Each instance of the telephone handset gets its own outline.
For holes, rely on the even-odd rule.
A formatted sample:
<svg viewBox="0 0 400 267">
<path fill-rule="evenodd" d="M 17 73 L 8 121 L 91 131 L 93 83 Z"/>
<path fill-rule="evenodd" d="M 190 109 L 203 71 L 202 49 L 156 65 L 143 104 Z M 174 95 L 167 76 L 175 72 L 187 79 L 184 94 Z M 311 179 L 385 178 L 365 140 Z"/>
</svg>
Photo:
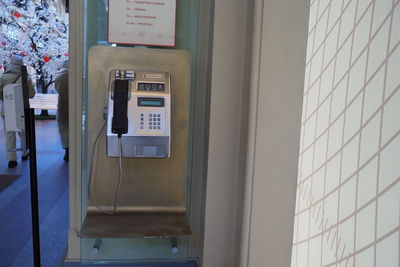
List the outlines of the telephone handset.
<svg viewBox="0 0 400 267">
<path fill-rule="evenodd" d="M 110 157 L 118 157 L 119 151 L 118 138 L 121 137 L 122 147 L 122 157 L 159 158 L 168 158 L 170 155 L 171 131 L 171 87 L 170 74 L 163 72 L 151 72 L 131 70 L 114 70 L 110 72 L 108 113 L 107 138 L 107 155 Z"/>
<path fill-rule="evenodd" d="M 114 80 L 114 86 L 112 94 L 113 106 L 112 129 L 112 133 L 117 134 L 119 138 L 124 134 L 128 133 L 128 118 L 127 114 L 128 106 L 128 100 L 129 80 Z"/>
</svg>

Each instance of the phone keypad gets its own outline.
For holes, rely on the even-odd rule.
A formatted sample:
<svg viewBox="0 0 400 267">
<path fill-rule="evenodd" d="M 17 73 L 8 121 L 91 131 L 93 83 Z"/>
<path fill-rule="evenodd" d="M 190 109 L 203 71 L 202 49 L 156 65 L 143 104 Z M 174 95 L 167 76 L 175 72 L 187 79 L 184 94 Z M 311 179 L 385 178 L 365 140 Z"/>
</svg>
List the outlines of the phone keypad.
<svg viewBox="0 0 400 267">
<path fill-rule="evenodd" d="M 148 116 L 149 125 L 148 125 L 150 130 L 160 130 L 161 128 L 161 114 L 152 113 L 148 115 L 149 117 Z"/>
<path fill-rule="evenodd" d="M 148 131 L 154 132 L 152 131 L 158 132 L 162 130 L 163 122 L 162 118 L 162 114 L 153 112 L 154 113 L 141 113 L 139 117 L 139 128 L 141 131 L 145 131 L 150 130 Z"/>
</svg>

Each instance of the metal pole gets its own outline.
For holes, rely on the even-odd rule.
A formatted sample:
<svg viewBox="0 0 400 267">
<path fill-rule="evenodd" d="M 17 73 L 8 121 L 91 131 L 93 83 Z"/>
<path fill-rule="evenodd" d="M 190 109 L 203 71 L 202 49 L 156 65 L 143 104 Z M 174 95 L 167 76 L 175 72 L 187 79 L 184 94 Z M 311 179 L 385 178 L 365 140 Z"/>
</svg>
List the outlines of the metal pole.
<svg viewBox="0 0 400 267">
<path fill-rule="evenodd" d="M 41 267 L 40 254 L 40 242 L 39 215 L 38 194 L 37 171 L 36 146 L 35 128 L 34 113 L 34 109 L 29 109 L 29 125 L 30 123 L 29 143 L 30 173 L 31 200 L 32 220 L 32 227 L 33 245 L 34 267 Z"/>
<path fill-rule="evenodd" d="M 30 108 L 28 99 L 29 97 L 28 89 L 27 72 L 26 66 L 22 66 L 21 72 L 22 74 L 22 81 L 24 104 L 25 126 L 26 135 L 27 141 L 27 148 L 29 149 L 30 169 L 30 181 L 31 201 L 32 231 L 34 266 L 39 267 L 41 266 L 40 251 L 40 240 L 39 217 L 38 190 L 37 175 L 36 145 L 35 129 L 34 110 Z"/>
</svg>

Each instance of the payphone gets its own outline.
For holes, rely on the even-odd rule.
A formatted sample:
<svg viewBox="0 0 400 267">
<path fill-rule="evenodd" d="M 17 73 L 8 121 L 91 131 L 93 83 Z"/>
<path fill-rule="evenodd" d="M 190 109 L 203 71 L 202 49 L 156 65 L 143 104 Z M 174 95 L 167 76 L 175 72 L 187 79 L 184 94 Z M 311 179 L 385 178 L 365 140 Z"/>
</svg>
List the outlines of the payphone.
<svg viewBox="0 0 400 267">
<path fill-rule="evenodd" d="M 119 146 L 118 145 L 118 134 L 121 137 L 122 157 L 133 157 L 168 158 L 170 155 L 171 131 L 170 127 L 171 113 L 171 97 L 170 74 L 165 72 L 153 72 L 121 69 L 111 71 L 109 81 L 109 90 L 107 136 L 107 155 L 110 157 L 118 157 Z"/>
<path fill-rule="evenodd" d="M 192 232 L 190 227 L 188 210 L 190 193 L 188 189 L 189 180 L 189 130 L 190 74 L 191 66 L 189 52 L 180 50 L 116 47 L 100 47 L 92 47 L 89 52 L 87 111 L 84 118 L 88 125 L 83 128 L 87 136 L 86 142 L 87 166 L 82 179 L 82 197 L 82 220 L 79 232 L 82 250 L 82 261 L 109 261 L 127 262 L 165 260 L 187 260 L 189 239 Z"/>
</svg>

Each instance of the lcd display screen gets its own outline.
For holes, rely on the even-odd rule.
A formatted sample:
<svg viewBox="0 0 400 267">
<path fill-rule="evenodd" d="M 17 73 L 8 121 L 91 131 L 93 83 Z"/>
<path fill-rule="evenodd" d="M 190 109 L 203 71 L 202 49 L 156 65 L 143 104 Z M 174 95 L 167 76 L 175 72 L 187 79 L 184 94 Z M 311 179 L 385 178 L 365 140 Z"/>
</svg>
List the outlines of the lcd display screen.
<svg viewBox="0 0 400 267">
<path fill-rule="evenodd" d="M 138 100 L 138 106 L 147 107 L 164 107 L 164 98 L 159 98 L 139 97 Z"/>
</svg>

